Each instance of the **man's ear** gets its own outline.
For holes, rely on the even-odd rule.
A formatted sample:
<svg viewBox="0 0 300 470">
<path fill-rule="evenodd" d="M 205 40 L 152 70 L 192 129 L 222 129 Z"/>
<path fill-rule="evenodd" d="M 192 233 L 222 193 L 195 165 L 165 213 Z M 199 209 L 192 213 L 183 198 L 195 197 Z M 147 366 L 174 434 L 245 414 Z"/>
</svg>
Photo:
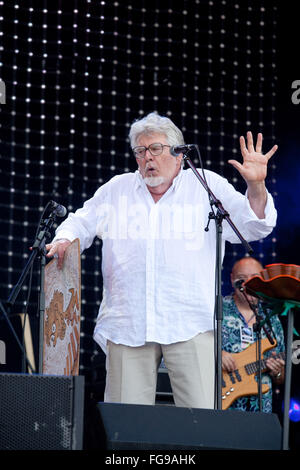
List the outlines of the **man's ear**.
<svg viewBox="0 0 300 470">
<path fill-rule="evenodd" d="M 180 155 L 176 157 L 176 160 L 178 164 L 178 168 L 181 167 L 183 158 L 183 154 L 180 154 Z"/>
</svg>

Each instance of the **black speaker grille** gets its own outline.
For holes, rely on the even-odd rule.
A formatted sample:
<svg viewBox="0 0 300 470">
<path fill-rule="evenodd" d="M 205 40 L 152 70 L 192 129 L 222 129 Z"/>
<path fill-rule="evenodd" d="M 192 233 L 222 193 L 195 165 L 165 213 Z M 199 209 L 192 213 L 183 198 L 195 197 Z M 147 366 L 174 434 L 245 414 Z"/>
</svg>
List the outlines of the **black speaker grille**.
<svg viewBox="0 0 300 470">
<path fill-rule="evenodd" d="M 35 376 L 12 374 L 0 374 L 0 450 L 62 450 L 71 449 L 72 443 L 73 397 L 72 393 L 73 383 L 72 377 Z"/>
<path fill-rule="evenodd" d="M 225 411 L 155 405 L 156 406 L 112 403 L 98 403 L 97 407 L 100 413 L 99 440 L 103 439 L 101 443 L 107 450 L 177 450 L 181 449 L 188 450 L 218 449 L 229 450 L 281 450 L 281 426 L 277 415 L 269 413 L 255 413 L 230 410 Z"/>
</svg>

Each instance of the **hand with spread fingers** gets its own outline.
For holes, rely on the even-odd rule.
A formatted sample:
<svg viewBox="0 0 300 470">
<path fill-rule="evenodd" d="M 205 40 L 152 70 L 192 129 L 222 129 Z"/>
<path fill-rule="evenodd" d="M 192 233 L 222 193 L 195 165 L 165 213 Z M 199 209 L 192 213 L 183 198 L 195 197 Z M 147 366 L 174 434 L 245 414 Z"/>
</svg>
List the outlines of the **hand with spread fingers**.
<svg viewBox="0 0 300 470">
<path fill-rule="evenodd" d="M 262 146 L 263 136 L 260 132 L 257 137 L 256 146 L 254 147 L 253 137 L 250 131 L 247 134 L 247 145 L 244 137 L 242 135 L 240 138 L 240 147 L 243 158 L 243 164 L 235 160 L 229 160 L 228 163 L 235 167 L 248 184 L 252 182 L 258 183 L 260 182 L 264 182 L 267 174 L 267 167 L 269 159 L 274 155 L 278 148 L 275 144 L 270 151 L 265 154 L 262 153 Z"/>
<path fill-rule="evenodd" d="M 243 136 L 240 137 L 240 146 L 243 159 L 243 163 L 241 163 L 236 160 L 227 160 L 241 175 L 247 183 L 248 200 L 252 209 L 259 219 L 264 219 L 265 215 L 265 208 L 267 201 L 267 193 L 265 185 L 265 181 L 267 174 L 268 161 L 277 150 L 278 146 L 274 145 L 270 151 L 265 154 L 262 153 L 262 145 L 263 137 L 260 132 L 257 137 L 256 146 L 254 147 L 252 134 L 249 130 L 247 133 L 247 145 Z"/>
</svg>

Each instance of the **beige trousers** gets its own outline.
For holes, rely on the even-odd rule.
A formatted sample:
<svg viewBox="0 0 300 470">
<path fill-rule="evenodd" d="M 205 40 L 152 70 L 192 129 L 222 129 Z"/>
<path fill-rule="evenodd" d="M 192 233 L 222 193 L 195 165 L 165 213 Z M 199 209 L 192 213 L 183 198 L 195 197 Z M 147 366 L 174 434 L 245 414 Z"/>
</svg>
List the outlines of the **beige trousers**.
<svg viewBox="0 0 300 470">
<path fill-rule="evenodd" d="M 112 402 L 134 404 L 145 404 L 154 405 L 155 401 L 158 369 L 163 355 L 165 365 L 168 371 L 172 388 L 175 406 L 214 409 L 215 371 L 214 348 L 214 334 L 212 330 L 204 333 L 200 333 L 190 340 L 166 345 L 161 345 L 157 343 L 148 343 L 139 347 L 130 347 L 108 341 L 107 346 L 106 366 L 107 372 L 105 394 L 105 402 Z"/>
</svg>

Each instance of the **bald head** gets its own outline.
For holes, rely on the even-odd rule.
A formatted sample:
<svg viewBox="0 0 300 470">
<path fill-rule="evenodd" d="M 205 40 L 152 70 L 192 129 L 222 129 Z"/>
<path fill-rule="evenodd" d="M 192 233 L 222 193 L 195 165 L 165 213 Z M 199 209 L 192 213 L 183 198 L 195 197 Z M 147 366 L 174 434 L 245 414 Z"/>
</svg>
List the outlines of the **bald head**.
<svg viewBox="0 0 300 470">
<path fill-rule="evenodd" d="M 262 265 L 259 261 L 254 258 L 249 257 L 245 257 L 237 261 L 233 266 L 231 276 L 232 286 L 235 281 L 243 279 L 245 281 L 250 278 L 254 276 L 259 274 L 263 269 Z"/>
</svg>

